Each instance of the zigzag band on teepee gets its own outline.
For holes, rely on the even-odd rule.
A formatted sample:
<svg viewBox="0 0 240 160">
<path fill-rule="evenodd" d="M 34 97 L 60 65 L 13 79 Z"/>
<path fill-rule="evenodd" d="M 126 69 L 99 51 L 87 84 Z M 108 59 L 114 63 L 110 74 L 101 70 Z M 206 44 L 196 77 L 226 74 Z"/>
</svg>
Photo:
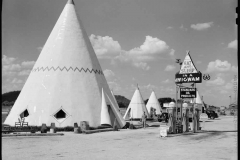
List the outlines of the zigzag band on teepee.
<svg viewBox="0 0 240 160">
<path fill-rule="evenodd" d="M 84 71 L 85 73 L 89 72 L 90 73 L 94 72 L 96 75 L 96 73 L 104 75 L 102 74 L 104 73 L 100 70 L 96 70 L 98 69 L 94 70 L 94 69 L 90 70 L 89 68 L 85 69 L 83 67 L 80 69 L 77 67 L 76 66 L 74 70 L 72 67 L 70 67 L 67 69 L 66 67 L 60 68 L 59 66 L 56 68 L 52 67 L 48 68 L 50 67 L 47 67 L 43 68 L 45 67 L 40 67 L 39 69 L 39 67 L 32 69 L 32 72 L 41 71 L 41 70 L 43 71 L 47 70 L 48 71 L 52 70 L 55 71 L 59 69 L 61 71 L 65 70 L 64 69 L 68 72 L 70 70 L 74 71 L 74 72 L 78 70 L 80 72 Z"/>
</svg>

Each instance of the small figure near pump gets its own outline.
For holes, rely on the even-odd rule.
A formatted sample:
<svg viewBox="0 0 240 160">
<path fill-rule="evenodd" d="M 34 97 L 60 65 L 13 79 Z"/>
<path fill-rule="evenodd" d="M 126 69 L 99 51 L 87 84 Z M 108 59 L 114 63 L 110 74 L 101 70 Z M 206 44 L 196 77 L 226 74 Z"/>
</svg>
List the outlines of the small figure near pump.
<svg viewBox="0 0 240 160">
<path fill-rule="evenodd" d="M 146 116 L 145 112 L 143 112 L 142 119 L 143 128 L 146 128 L 146 124 L 147 114 Z"/>
</svg>

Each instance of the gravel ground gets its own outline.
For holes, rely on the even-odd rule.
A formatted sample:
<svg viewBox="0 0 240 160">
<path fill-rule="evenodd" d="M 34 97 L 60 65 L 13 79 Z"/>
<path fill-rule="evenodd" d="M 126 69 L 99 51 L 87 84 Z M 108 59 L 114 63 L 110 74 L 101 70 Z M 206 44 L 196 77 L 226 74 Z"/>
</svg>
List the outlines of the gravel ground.
<svg viewBox="0 0 240 160">
<path fill-rule="evenodd" d="M 176 135 L 172 135 L 168 137 L 162 138 L 159 135 L 159 127 L 149 127 L 145 129 L 139 129 L 131 130 L 127 129 L 118 131 L 105 132 L 90 134 L 75 134 L 72 132 L 63 132 L 65 136 L 48 136 L 18 137 L 2 137 L 2 159 L 5 160 L 30 159 L 28 160 L 39 159 L 47 160 L 50 159 L 69 159 L 73 160 L 77 159 L 86 160 L 97 160 L 101 159 L 106 160 L 144 160 L 148 159 L 153 160 L 158 160 L 162 159 L 166 160 L 170 159 L 199 160 L 217 160 L 221 159 L 230 160 L 237 160 L 237 125 L 232 116 L 227 116 L 212 120 L 206 120 L 203 130 L 206 132 L 185 135 L 181 134 Z M 160 123 L 156 122 L 148 125 L 155 125 Z"/>
</svg>

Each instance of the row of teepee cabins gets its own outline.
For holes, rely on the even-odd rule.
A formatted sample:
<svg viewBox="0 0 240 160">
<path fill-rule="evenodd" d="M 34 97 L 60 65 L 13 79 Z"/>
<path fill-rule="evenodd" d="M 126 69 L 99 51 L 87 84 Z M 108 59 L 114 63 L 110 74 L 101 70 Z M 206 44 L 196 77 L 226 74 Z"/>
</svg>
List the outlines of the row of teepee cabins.
<svg viewBox="0 0 240 160">
<path fill-rule="evenodd" d="M 51 123 L 55 123 L 57 127 L 73 126 L 74 123 L 82 121 L 88 121 L 89 125 L 93 127 L 97 127 L 101 125 L 108 125 L 112 126 L 116 123 L 119 128 L 123 128 L 126 124 L 126 120 L 130 117 L 135 118 L 141 118 L 144 111 L 148 118 L 151 108 L 156 109 L 156 114 L 160 114 L 161 108 L 154 92 L 153 91 L 146 106 L 138 88 L 136 90 L 123 118 L 120 113 L 118 104 L 113 94 L 110 90 L 96 55 L 75 8 L 73 0 L 68 1 L 48 38 L 22 90 L 4 123 L 13 126 L 20 120 L 24 119 L 30 126 L 40 126 L 44 123 L 49 127 Z"/>
<path fill-rule="evenodd" d="M 148 101 L 146 105 L 145 104 L 139 89 L 138 86 L 134 93 L 129 105 L 126 111 L 126 112 L 123 117 L 125 120 L 134 119 L 139 119 L 143 116 L 144 111 L 148 118 L 150 118 L 150 113 L 152 109 L 156 110 L 156 114 L 160 115 L 161 113 L 161 108 L 158 100 L 156 96 L 154 91 L 153 90 Z"/>
</svg>

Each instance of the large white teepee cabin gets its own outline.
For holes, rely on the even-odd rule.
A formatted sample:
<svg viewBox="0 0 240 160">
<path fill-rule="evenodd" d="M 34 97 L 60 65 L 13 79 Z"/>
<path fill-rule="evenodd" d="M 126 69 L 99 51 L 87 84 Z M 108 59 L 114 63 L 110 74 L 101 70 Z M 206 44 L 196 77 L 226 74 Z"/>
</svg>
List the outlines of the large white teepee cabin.
<svg viewBox="0 0 240 160">
<path fill-rule="evenodd" d="M 149 114 L 151 109 L 152 108 L 156 109 L 156 114 L 160 115 L 161 114 L 161 110 L 162 110 L 158 100 L 154 91 L 153 90 L 148 101 L 146 105 L 146 107 L 148 111 Z"/>
<path fill-rule="evenodd" d="M 130 118 L 136 119 L 141 118 L 142 118 L 143 113 L 144 111 L 148 118 L 150 117 L 144 102 L 142 98 L 141 94 L 138 87 L 136 88 L 138 89 L 136 89 L 132 98 L 129 105 L 123 118 L 126 120 Z"/>
<path fill-rule="evenodd" d="M 15 125 L 19 118 L 25 118 L 25 122 L 28 122 L 29 125 L 36 125 L 40 126 L 43 122 L 48 125 L 55 123 L 57 127 L 73 126 L 74 123 L 80 123 L 80 121 L 88 121 L 90 126 L 95 127 L 99 126 L 101 123 L 101 118 L 102 88 L 106 95 L 106 102 L 109 107 L 109 111 L 110 117 L 116 117 L 111 120 L 111 125 L 113 125 L 115 118 L 117 119 L 117 125 L 122 128 L 126 123 L 122 117 L 118 109 L 119 108 L 112 95 L 97 58 L 88 37 L 76 12 L 73 0 L 68 0 L 68 1 L 45 44 L 23 88 L 10 113 L 3 124 Z"/>
</svg>

